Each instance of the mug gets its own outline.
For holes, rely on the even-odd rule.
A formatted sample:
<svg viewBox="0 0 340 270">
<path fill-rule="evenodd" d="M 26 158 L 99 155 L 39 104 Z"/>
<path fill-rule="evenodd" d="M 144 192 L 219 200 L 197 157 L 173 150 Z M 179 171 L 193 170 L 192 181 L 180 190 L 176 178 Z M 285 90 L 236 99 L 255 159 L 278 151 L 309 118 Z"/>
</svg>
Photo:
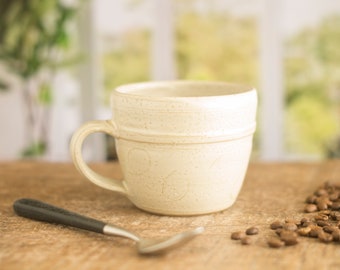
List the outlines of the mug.
<svg viewBox="0 0 340 270">
<path fill-rule="evenodd" d="M 245 177 L 252 149 L 253 134 L 256 128 L 257 93 L 255 89 L 244 85 L 206 81 L 158 81 L 123 85 L 115 89 L 111 95 L 112 119 L 91 121 L 80 127 L 73 135 L 70 146 L 72 159 L 77 169 L 88 179 L 100 187 L 124 194 L 135 206 L 148 212 L 165 215 L 195 215 L 211 213 L 226 209 L 234 203 L 238 195 Z M 123 180 L 112 179 L 101 175 L 89 168 L 82 158 L 82 144 L 86 137 L 95 132 L 102 132 L 115 137 L 117 155 L 123 174 Z"/>
</svg>

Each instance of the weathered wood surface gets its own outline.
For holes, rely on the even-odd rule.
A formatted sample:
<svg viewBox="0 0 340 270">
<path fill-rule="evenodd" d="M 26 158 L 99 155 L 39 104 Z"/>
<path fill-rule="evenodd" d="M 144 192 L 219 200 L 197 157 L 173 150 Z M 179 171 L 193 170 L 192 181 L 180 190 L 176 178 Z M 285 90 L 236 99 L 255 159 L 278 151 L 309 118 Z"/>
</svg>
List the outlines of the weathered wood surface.
<svg viewBox="0 0 340 270">
<path fill-rule="evenodd" d="M 267 247 L 266 238 L 274 234 L 269 228 L 269 224 L 276 219 L 299 218 L 306 215 L 302 212 L 305 198 L 327 179 L 340 180 L 340 160 L 326 163 L 272 164 L 254 163 L 250 165 L 244 185 L 236 203 L 229 209 L 219 213 L 193 217 L 171 217 L 149 214 L 135 208 L 126 198 L 95 186 L 79 175 L 71 164 L 63 164 L 24 162 L 0 163 L 0 269 L 83 269 L 232 269 L 324 269 L 331 270 L 340 269 L 340 243 L 324 244 L 315 239 L 305 238 L 296 246 L 274 249 Z M 154 237 L 165 236 L 199 226 L 206 226 L 206 232 L 186 245 L 160 256 L 139 256 L 132 241 L 123 238 L 111 237 L 62 226 L 33 221 L 16 216 L 12 209 L 12 204 L 17 198 L 29 197 L 41 200 L 124 227 L 144 237 Z M 231 231 L 242 230 L 254 225 L 259 226 L 260 234 L 253 237 L 253 244 L 246 246 L 230 239 Z M 111 176 L 120 177 L 121 173 L 116 163 L 92 165 L 97 170 Z"/>
</svg>

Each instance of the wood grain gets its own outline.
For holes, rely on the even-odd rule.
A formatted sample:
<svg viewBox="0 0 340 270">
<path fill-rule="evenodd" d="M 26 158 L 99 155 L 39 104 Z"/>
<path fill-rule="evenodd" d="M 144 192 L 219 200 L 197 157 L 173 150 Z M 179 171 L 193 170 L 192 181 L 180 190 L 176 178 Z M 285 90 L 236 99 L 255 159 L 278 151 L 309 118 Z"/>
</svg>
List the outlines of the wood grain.
<svg viewBox="0 0 340 270">
<path fill-rule="evenodd" d="M 237 201 L 231 208 L 219 213 L 192 217 L 178 217 L 158 216 L 144 212 L 136 208 L 124 197 L 95 186 L 78 174 L 72 164 L 62 164 L 31 162 L 22 162 L 0 163 L 0 269 L 164 269 L 324 269 L 340 269 L 340 245 L 335 243 L 329 244 L 321 243 L 314 239 L 304 238 L 296 246 L 273 249 L 267 246 L 266 239 L 275 233 L 268 228 L 271 222 L 278 219 L 283 220 L 288 217 L 299 218 L 307 215 L 302 212 L 304 205 L 304 199 L 326 180 L 340 180 L 340 160 L 321 163 L 251 163 L 243 186 Z M 16 216 L 11 206 L 15 200 L 23 197 L 29 197 L 41 200 L 108 222 L 124 227 L 144 237 L 157 237 L 166 236 L 198 226 L 206 226 L 206 232 L 186 245 L 160 256 L 139 256 L 132 241 L 123 238 L 111 237 L 62 226 L 33 221 Z M 248 246 L 241 245 L 239 241 L 231 240 L 230 235 L 233 231 L 242 230 L 255 225 L 260 229 L 260 233 L 252 237 L 253 243 Z M 121 172 L 117 163 L 93 164 L 94 169 L 106 175 L 121 177 Z"/>
</svg>

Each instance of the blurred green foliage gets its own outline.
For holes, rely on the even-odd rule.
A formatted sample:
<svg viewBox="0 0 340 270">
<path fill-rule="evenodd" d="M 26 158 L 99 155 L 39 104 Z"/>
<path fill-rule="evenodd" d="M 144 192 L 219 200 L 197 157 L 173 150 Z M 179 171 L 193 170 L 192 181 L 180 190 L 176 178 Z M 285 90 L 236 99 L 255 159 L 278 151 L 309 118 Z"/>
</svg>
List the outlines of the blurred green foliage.
<svg viewBox="0 0 340 270">
<path fill-rule="evenodd" d="M 330 16 L 314 28 L 306 29 L 290 39 L 285 46 L 286 50 L 285 66 L 286 96 L 286 147 L 289 152 L 295 154 L 322 156 L 330 156 L 329 151 L 334 152 L 333 146 L 329 146 L 330 142 L 339 134 L 340 106 L 340 16 Z"/>
<path fill-rule="evenodd" d="M 76 7 L 64 6 L 60 0 L 46 0 L 42 1 L 36 0 L 0 0 L 0 60 L 6 67 L 10 71 L 24 79 L 31 78 L 44 68 L 56 68 L 65 64 L 65 60 L 60 56 L 60 50 L 64 50 L 69 48 L 71 41 L 71 37 L 69 33 L 69 22 L 74 19 L 76 12 Z"/>
<path fill-rule="evenodd" d="M 285 74 L 285 101 L 286 107 L 285 130 L 285 146 L 289 154 L 300 156 L 332 157 L 339 156 L 340 143 L 334 146 L 329 144 L 339 133 L 340 115 L 340 16 L 332 16 L 327 18 L 314 28 L 305 29 L 289 39 L 284 46 L 285 52 L 284 66 Z M 259 84 L 259 43 L 256 19 L 252 17 L 234 17 L 224 11 L 218 12 L 207 9 L 198 13 L 194 8 L 195 0 L 179 2 L 175 5 L 183 5 L 176 10 L 175 27 L 175 55 L 177 63 L 178 79 L 220 80 L 246 83 L 257 87 L 261 95 Z M 120 42 L 103 55 L 105 88 L 107 94 L 117 85 L 149 79 L 150 61 L 150 34 L 147 30 L 135 29 L 135 31 L 130 31 L 120 38 Z M 257 139 L 258 133 L 256 133 L 255 148 L 257 147 Z"/>
<path fill-rule="evenodd" d="M 119 85 L 141 81 L 146 81 L 150 79 L 150 32 L 145 29 L 136 29 L 126 32 L 121 36 L 119 37 L 119 41 L 114 40 L 110 42 L 110 50 L 104 53 L 102 57 L 104 92 L 104 103 L 108 104 L 110 94 L 113 89 Z"/>
<path fill-rule="evenodd" d="M 178 74 L 179 78 L 184 79 L 219 80 L 244 83 L 257 86 L 258 84 L 258 47 L 257 26 L 254 18 L 249 17 L 245 18 L 237 18 L 224 13 L 208 12 L 203 15 L 191 12 L 186 12 L 178 16 L 176 28 L 176 51 Z"/>
<path fill-rule="evenodd" d="M 223 14 L 209 13 L 204 16 L 200 16 L 194 13 L 177 14 L 175 38 L 176 39 L 175 52 L 177 63 L 178 75 L 179 79 L 195 79 L 222 80 L 238 82 L 246 82 L 252 85 L 258 85 L 258 54 L 257 29 L 254 18 L 248 18 L 240 19 Z M 137 29 L 127 31 L 125 34 L 118 37 L 119 40 L 111 40 L 111 48 L 103 53 L 102 60 L 104 75 L 104 86 L 107 100 L 108 94 L 112 89 L 121 84 L 140 81 L 144 81 L 150 79 L 150 32 L 145 29 Z"/>
<path fill-rule="evenodd" d="M 42 105 L 47 105 L 47 106 L 52 104 L 53 100 L 52 90 L 50 84 L 46 83 L 42 83 L 39 88 L 38 91 L 37 97 L 37 101 Z"/>
<path fill-rule="evenodd" d="M 23 100 L 27 110 L 26 118 L 27 122 L 25 138 L 27 138 L 27 144 L 22 153 L 22 157 L 37 157 L 44 154 L 48 146 L 48 134 L 50 126 L 49 108 L 53 101 L 53 95 L 50 83 L 57 69 L 79 62 L 79 55 L 71 56 L 66 53 L 71 48 L 73 37 L 71 33 L 70 24 L 75 18 L 82 0 L 75 6 L 66 1 L 58 0 L 0 0 L 0 63 L 9 73 L 14 74 L 21 83 Z M 1 73 L 0 82 L 0 89 L 5 90 L 11 89 L 5 74 Z"/>
<path fill-rule="evenodd" d="M 27 158 L 35 157 L 40 156 L 41 156 L 46 152 L 47 148 L 47 146 L 45 142 L 34 142 L 31 144 L 22 151 L 22 157 Z"/>
</svg>

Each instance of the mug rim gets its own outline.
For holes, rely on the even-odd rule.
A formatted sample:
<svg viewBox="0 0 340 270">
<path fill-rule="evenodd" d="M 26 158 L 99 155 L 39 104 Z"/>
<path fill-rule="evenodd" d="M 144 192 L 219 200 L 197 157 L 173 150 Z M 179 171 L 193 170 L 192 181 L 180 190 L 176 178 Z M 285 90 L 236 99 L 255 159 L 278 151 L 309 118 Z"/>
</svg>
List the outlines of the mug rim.
<svg viewBox="0 0 340 270">
<path fill-rule="evenodd" d="M 113 90 L 112 95 L 131 97 L 142 99 L 156 100 L 163 99 L 196 99 L 217 98 L 243 95 L 256 90 L 255 88 L 245 84 L 239 83 L 233 83 L 222 81 L 196 80 L 165 80 L 163 81 L 149 81 L 125 84 L 118 86 Z M 188 85 L 197 86 L 206 86 L 223 88 L 223 90 L 220 90 L 220 94 L 215 94 L 195 95 L 169 95 L 167 96 L 151 95 L 137 93 L 146 89 L 150 89 L 158 87 L 163 87 L 163 88 L 171 86 L 175 87 L 184 86 L 190 86 Z"/>
</svg>

